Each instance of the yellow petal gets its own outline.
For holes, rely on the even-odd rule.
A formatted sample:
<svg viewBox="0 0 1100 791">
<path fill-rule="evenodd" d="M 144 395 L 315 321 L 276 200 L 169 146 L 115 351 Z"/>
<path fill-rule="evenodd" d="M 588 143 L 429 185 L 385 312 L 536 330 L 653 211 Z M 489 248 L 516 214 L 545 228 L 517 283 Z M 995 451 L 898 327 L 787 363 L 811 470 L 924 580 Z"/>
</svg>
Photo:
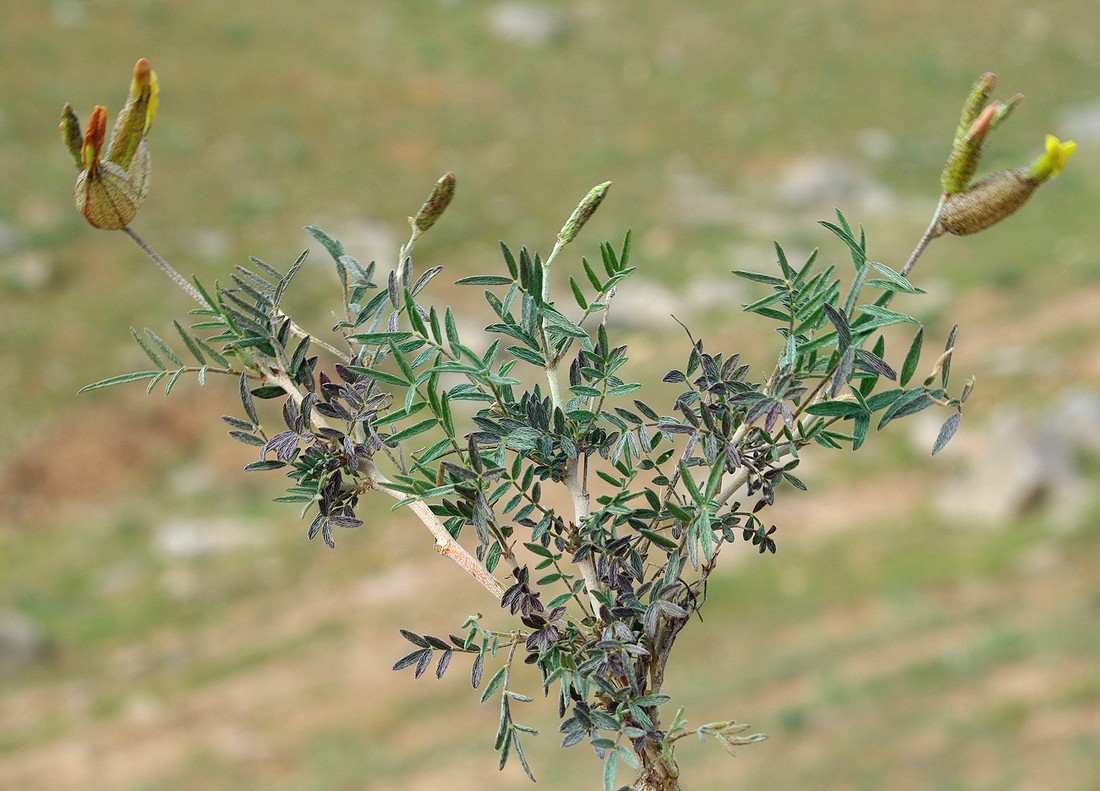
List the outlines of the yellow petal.
<svg viewBox="0 0 1100 791">
<path fill-rule="evenodd" d="M 155 71 L 150 71 L 150 81 L 151 91 L 146 114 L 146 120 L 143 135 L 147 135 L 156 115 L 159 104 L 159 85 Z"/>
<path fill-rule="evenodd" d="M 1076 149 L 1076 143 L 1072 141 L 1062 142 L 1053 135 L 1047 135 L 1045 143 L 1046 147 L 1044 154 L 1034 161 L 1028 170 L 1028 176 L 1037 182 L 1041 182 L 1056 176 L 1061 172 L 1065 165 Z"/>
</svg>

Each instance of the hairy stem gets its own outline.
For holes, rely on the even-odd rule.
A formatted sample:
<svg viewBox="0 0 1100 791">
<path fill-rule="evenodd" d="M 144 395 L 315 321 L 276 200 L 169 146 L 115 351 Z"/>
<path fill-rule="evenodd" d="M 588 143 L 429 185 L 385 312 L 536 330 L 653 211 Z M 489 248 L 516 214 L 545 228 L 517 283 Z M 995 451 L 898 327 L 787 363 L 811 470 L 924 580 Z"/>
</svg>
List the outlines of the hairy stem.
<svg viewBox="0 0 1100 791">
<path fill-rule="evenodd" d="M 306 331 L 295 322 L 286 314 L 276 307 L 273 318 L 285 318 L 289 320 L 290 324 L 290 332 L 297 337 L 302 338 L 309 337 L 312 344 L 324 349 L 341 361 L 345 363 L 350 362 L 350 355 L 319 339 Z"/>
<path fill-rule="evenodd" d="M 499 602 L 504 593 L 504 588 L 490 573 L 483 564 L 468 552 L 453 538 L 439 519 L 431 510 L 428 504 L 420 500 L 414 500 L 407 505 L 428 529 L 436 540 L 436 549 L 442 555 L 452 560 L 479 583 Z M 390 487 L 391 483 L 373 463 L 368 463 L 367 474 L 371 488 L 400 501 L 408 499 L 406 494 Z"/>
<path fill-rule="evenodd" d="M 572 500 L 574 511 L 574 523 L 580 528 L 590 515 L 589 495 L 579 475 L 579 458 L 568 461 L 564 482 Z M 542 332 L 542 344 L 547 360 L 545 371 L 549 393 L 554 408 L 564 410 L 559 381 L 559 370 L 560 358 L 551 359 L 548 339 L 544 326 Z M 578 569 L 584 581 L 590 605 L 595 615 L 599 612 L 600 603 L 596 595 L 600 585 L 592 558 L 586 557 L 577 562 Z M 549 274 L 552 263 L 565 244 L 559 235 L 550 254 L 542 264 L 541 303 L 546 306 L 549 302 Z"/>
<path fill-rule="evenodd" d="M 937 236 L 938 225 L 946 202 L 949 196 L 946 194 L 942 194 L 931 221 L 928 227 L 909 257 L 900 273 L 904 278 L 912 270 L 928 244 L 931 240 Z"/>
<path fill-rule="evenodd" d="M 579 458 L 568 462 L 566 471 L 565 484 L 569 493 L 574 506 L 575 522 L 579 527 L 587 520 L 590 514 L 590 504 L 589 495 L 579 478 Z M 577 567 L 584 581 L 590 605 L 594 614 L 598 614 L 600 604 L 594 593 L 599 589 L 600 584 L 596 574 L 595 567 L 591 557 L 586 557 L 577 562 Z"/>
<path fill-rule="evenodd" d="M 152 261 L 180 288 L 199 303 L 203 307 L 213 308 L 196 288 L 162 257 L 137 234 L 130 225 L 126 225 L 123 229 Z"/>
<path fill-rule="evenodd" d="M 632 786 L 632 791 L 680 791 L 680 786 L 678 782 L 679 770 L 670 749 L 665 748 L 663 744 L 646 740 L 636 751 L 642 765 L 642 770 L 638 779 Z"/>
</svg>

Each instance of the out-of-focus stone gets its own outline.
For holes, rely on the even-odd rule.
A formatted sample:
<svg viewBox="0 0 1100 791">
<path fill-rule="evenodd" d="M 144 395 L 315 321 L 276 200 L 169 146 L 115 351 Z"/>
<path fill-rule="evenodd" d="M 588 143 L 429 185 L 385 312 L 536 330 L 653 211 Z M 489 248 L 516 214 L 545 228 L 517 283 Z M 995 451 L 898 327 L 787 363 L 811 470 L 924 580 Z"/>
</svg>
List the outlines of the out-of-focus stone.
<svg viewBox="0 0 1100 791">
<path fill-rule="evenodd" d="M 936 499 L 936 508 L 940 515 L 950 520 L 982 526 L 1000 526 L 1038 510 L 1055 526 L 1071 528 L 1080 523 L 1090 504 L 1092 489 L 1079 467 L 1077 457 L 1083 445 L 1080 435 L 1069 429 L 1063 406 L 1037 418 L 1030 418 L 1014 411 L 1003 411 L 991 417 L 984 435 L 970 438 L 963 468 L 941 491 Z M 1093 409 L 1100 417 L 1100 404 L 1087 404 L 1090 415 Z"/>
<path fill-rule="evenodd" d="M 1100 100 L 1067 107 L 1062 111 L 1058 127 L 1061 137 L 1074 140 L 1080 144 L 1094 144 L 1100 142 Z"/>
<path fill-rule="evenodd" d="M 40 627 L 30 619 L 18 613 L 8 611 L 0 613 L 0 676 L 11 675 L 31 665 L 44 660 L 49 654 L 50 644 Z"/>
<path fill-rule="evenodd" d="M 222 553 L 239 549 L 259 547 L 267 543 L 265 536 L 252 526 L 226 520 L 195 520 L 169 519 L 156 527 L 153 539 L 154 548 L 167 559 L 182 560 Z"/>
<path fill-rule="evenodd" d="M 490 10 L 488 23 L 492 33 L 503 40 L 526 46 L 536 46 L 543 45 L 565 35 L 568 31 L 568 19 L 563 11 L 551 5 L 526 2 L 507 2 L 498 4 Z"/>
</svg>

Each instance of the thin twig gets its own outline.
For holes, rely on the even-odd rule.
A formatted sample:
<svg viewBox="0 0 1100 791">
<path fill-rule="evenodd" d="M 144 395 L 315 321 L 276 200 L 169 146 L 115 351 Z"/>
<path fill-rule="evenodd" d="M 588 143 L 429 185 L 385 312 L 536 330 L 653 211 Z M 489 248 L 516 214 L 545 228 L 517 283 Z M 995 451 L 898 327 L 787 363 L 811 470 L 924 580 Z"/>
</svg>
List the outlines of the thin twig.
<svg viewBox="0 0 1100 791">
<path fill-rule="evenodd" d="M 407 505 L 436 538 L 436 548 L 439 553 L 451 559 L 487 590 L 498 602 L 503 597 L 504 589 L 501 585 L 483 565 L 454 539 L 440 520 L 431 510 L 430 506 L 422 500 L 413 500 Z M 400 501 L 408 500 L 408 495 L 390 487 L 391 482 L 385 476 L 372 462 L 368 462 L 367 473 L 369 484 L 373 489 Z"/>
<path fill-rule="evenodd" d="M 139 236 L 130 225 L 126 225 L 123 229 L 138 245 L 155 264 L 178 286 L 186 293 L 198 302 L 203 308 L 213 308 L 196 288 L 162 257 Z"/>
<path fill-rule="evenodd" d="M 589 494 L 580 479 L 578 459 L 572 459 L 567 464 L 564 482 L 569 493 L 574 507 L 574 524 L 580 529 L 590 516 Z M 545 373 L 552 406 L 556 409 L 564 410 L 559 381 L 559 371 L 560 357 L 551 360 L 549 342 L 545 327 L 541 331 L 543 348 L 547 361 Z M 586 556 L 577 562 L 578 569 L 583 579 L 593 613 L 599 613 L 600 603 L 596 595 L 600 585 L 594 564 L 590 556 Z M 549 277 L 551 265 L 565 244 L 560 234 L 550 254 L 542 263 L 542 284 L 540 297 L 543 305 L 549 304 Z"/>
<path fill-rule="evenodd" d="M 929 242 L 939 234 L 937 234 L 940 218 L 949 195 L 943 194 L 940 199 L 928 228 L 910 255 L 906 263 L 900 272 L 901 276 L 905 278 L 913 268 Z"/>
</svg>

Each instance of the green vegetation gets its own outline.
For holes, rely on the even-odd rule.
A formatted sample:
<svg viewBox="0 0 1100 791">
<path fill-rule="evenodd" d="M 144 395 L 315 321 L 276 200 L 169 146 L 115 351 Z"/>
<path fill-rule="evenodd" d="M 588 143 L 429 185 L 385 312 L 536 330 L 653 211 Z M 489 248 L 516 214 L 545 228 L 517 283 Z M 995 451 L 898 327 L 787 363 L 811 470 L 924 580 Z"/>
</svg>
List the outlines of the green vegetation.
<svg viewBox="0 0 1100 791">
<path fill-rule="evenodd" d="M 0 99 L 0 219 L 20 234 L 7 260 L 45 257 L 49 289 L 5 279 L 0 310 L 20 342 L 4 346 L 4 382 L 15 403 L 0 423 L 7 467 L 2 498 L 19 506 L 0 538 L 0 594 L 45 625 L 58 647 L 51 664 L 0 682 L 0 785 L 85 788 L 92 776 L 62 760 L 56 778 L 33 777 L 38 754 L 85 740 L 122 759 L 119 788 L 290 788 L 405 788 L 446 780 L 451 787 L 514 788 L 519 776 L 482 771 L 493 712 L 477 709 L 455 678 L 426 691 L 386 670 L 404 651 L 396 626 L 452 627 L 451 614 L 409 604 L 392 620 L 371 577 L 396 565 L 416 582 L 453 588 L 457 612 L 484 607 L 404 524 L 371 524 L 386 536 L 382 553 L 366 556 L 353 533 L 334 554 L 303 543 L 295 520 L 268 504 L 276 483 L 232 482 L 230 472 L 188 484 L 180 474 L 224 447 L 202 427 L 225 408 L 189 384 L 155 406 L 122 391 L 72 399 L 77 386 L 140 363 L 123 344 L 130 322 L 168 336 L 159 277 L 120 238 L 88 231 L 60 199 L 72 175 L 51 131 L 62 100 L 101 94 L 138 53 L 148 55 L 163 74 L 184 74 L 163 97 L 151 197 L 137 224 L 180 267 L 210 281 L 252 252 L 287 268 L 302 244 L 301 226 L 313 222 L 343 236 L 364 217 L 399 235 L 399 216 L 443 169 L 459 170 L 463 197 L 419 247 L 425 260 L 443 257 L 452 277 L 480 271 L 497 256 L 492 240 L 544 242 L 560 221 L 560 200 L 607 176 L 630 201 L 608 201 L 584 233 L 591 240 L 634 227 L 644 275 L 678 292 L 686 277 L 768 266 L 767 240 L 792 236 L 750 206 L 774 200 L 767 186 L 798 152 L 863 163 L 859 134 L 877 128 L 892 137 L 893 152 L 872 166 L 875 179 L 918 207 L 865 220 L 877 259 L 899 263 L 926 222 L 955 95 L 985 67 L 1029 93 L 1025 110 L 997 135 L 987 158 L 994 168 L 1026 162 L 1063 108 L 1088 99 L 1087 52 L 1056 20 L 1093 18 L 1091 5 L 1056 4 L 1044 23 L 1022 5 L 999 13 L 954 7 L 913 37 L 917 9 L 805 8 L 780 25 L 769 4 L 748 5 L 733 19 L 723 3 L 686 13 L 643 2 L 628 19 L 577 3 L 569 36 L 534 51 L 487 36 L 482 4 L 425 2 L 320 7 L 312 18 L 275 2 L 253 11 L 208 3 L 88 5 L 83 29 L 60 28 L 46 7 L 13 10 L 0 37 L 0 70 L 21 77 L 21 89 Z M 890 529 L 869 529 L 876 516 L 814 540 L 814 524 L 781 525 L 783 557 L 771 564 L 747 560 L 711 579 L 709 623 L 690 626 L 678 651 L 691 658 L 668 682 L 698 721 L 734 713 L 773 737 L 730 763 L 715 752 L 684 752 L 684 763 L 703 768 L 693 787 L 723 787 L 732 775 L 750 786 L 1006 788 L 1077 785 L 1095 775 L 1095 592 L 1087 586 L 1099 553 L 1094 534 L 1054 534 L 1039 522 L 995 534 L 930 523 L 927 511 L 890 511 Z M 1094 161 L 1082 157 L 1008 228 L 932 246 L 917 280 L 961 285 L 944 319 L 979 303 L 981 325 L 963 318 L 960 373 L 979 372 L 978 413 L 1001 400 L 1032 397 L 1018 382 L 986 371 L 966 339 L 1041 320 L 1042 304 L 1094 286 L 1097 267 L 1091 241 L 1098 188 Z M 238 514 L 263 544 L 181 561 L 156 555 L 151 534 L 169 518 L 209 519 Z M 725 220 L 697 222 L 676 204 L 675 173 L 746 200 Z M 577 752 L 559 755 L 549 734 L 526 748 L 550 787 L 588 782 L 597 769 Z M 901 468 L 933 488 L 943 469 L 914 462 L 898 433 L 881 470 L 852 469 L 889 483 Z M 114 427 L 159 437 L 129 469 L 96 405 L 130 413 Z M 56 459 L 75 479 L 72 494 L 13 474 Z M 630 336 L 656 362 L 680 343 L 671 320 L 666 334 Z M 832 262 L 846 258 L 844 247 L 806 229 L 821 211 L 792 232 Z M 734 310 L 703 335 L 741 339 L 755 330 Z M 292 295 L 323 324 L 326 285 Z M 141 752 L 129 729 L 162 735 L 171 750 Z M 1074 359 L 1088 359 L 1087 328 L 1060 338 Z M 187 29 L 202 35 L 203 58 L 183 45 L 194 37 L 163 33 Z M 1095 370 L 1066 365 L 1064 381 L 1092 381 Z M 745 345 L 763 354 L 769 338 L 748 336 Z M 96 466 L 100 442 L 115 464 Z M 762 248 L 754 261 L 729 250 Z M 553 720 L 531 723 L 552 735 Z"/>
</svg>

